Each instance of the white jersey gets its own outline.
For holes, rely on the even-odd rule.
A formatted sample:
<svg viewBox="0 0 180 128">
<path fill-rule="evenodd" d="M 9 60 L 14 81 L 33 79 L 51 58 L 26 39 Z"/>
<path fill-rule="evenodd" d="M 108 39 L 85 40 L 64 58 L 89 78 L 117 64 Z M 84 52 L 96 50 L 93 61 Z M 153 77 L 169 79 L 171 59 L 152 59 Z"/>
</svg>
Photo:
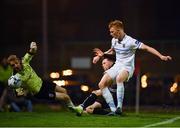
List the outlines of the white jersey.
<svg viewBox="0 0 180 128">
<path fill-rule="evenodd" d="M 135 39 L 127 35 L 125 35 L 123 39 L 120 42 L 118 39 L 112 38 L 111 44 L 112 43 L 111 47 L 115 50 L 116 54 L 116 63 L 120 63 L 123 64 L 124 67 L 128 70 L 134 70 L 134 65 L 135 55 L 136 49 L 139 49 L 141 47 L 142 43 Z"/>
</svg>

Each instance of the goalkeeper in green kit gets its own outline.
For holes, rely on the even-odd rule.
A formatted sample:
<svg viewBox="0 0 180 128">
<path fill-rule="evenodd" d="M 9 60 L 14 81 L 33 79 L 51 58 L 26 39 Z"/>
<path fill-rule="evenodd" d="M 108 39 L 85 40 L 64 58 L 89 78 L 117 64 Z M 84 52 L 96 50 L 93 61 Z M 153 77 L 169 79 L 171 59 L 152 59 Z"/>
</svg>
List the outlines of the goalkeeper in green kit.
<svg viewBox="0 0 180 128">
<path fill-rule="evenodd" d="M 63 88 L 51 82 L 43 81 L 36 73 L 29 64 L 32 58 L 36 52 L 37 50 L 37 46 L 35 42 L 31 42 L 29 52 L 25 54 L 21 61 L 16 55 L 10 55 L 8 58 L 8 62 L 11 67 L 12 67 L 13 71 L 13 75 L 21 81 L 21 84 L 16 87 L 17 94 L 20 95 L 26 95 L 24 94 L 29 93 L 32 95 L 36 98 L 40 99 L 44 99 L 57 100 L 64 101 L 68 108 L 71 109 L 75 106 L 74 105 L 71 100 L 67 93 L 66 89 Z"/>
</svg>

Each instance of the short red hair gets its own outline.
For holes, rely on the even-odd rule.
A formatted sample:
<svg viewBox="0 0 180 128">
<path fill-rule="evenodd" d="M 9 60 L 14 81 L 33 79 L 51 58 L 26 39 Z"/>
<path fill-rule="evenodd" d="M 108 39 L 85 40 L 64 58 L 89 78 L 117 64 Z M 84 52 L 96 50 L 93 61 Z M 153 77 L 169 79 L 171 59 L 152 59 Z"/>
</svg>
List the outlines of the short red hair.
<svg viewBox="0 0 180 128">
<path fill-rule="evenodd" d="M 124 29 L 124 26 L 122 21 L 118 20 L 113 20 L 115 21 L 111 21 L 108 26 L 109 28 L 114 27 L 122 29 Z"/>
</svg>

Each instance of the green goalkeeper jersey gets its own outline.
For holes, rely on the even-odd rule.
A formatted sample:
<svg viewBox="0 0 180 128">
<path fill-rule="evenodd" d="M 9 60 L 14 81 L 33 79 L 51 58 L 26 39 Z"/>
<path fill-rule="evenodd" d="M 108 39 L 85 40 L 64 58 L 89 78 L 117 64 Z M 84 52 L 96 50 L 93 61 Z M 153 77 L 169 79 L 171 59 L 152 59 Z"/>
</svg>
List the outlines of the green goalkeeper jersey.
<svg viewBox="0 0 180 128">
<path fill-rule="evenodd" d="M 21 71 L 17 73 L 17 74 L 20 78 L 22 82 L 22 83 L 21 87 L 28 91 L 30 93 L 34 95 L 35 94 L 39 92 L 42 85 L 42 80 L 35 72 L 32 68 L 29 63 L 31 60 L 33 56 L 34 55 L 32 55 L 28 53 L 26 53 L 22 60 L 22 63 L 23 67 Z"/>
</svg>

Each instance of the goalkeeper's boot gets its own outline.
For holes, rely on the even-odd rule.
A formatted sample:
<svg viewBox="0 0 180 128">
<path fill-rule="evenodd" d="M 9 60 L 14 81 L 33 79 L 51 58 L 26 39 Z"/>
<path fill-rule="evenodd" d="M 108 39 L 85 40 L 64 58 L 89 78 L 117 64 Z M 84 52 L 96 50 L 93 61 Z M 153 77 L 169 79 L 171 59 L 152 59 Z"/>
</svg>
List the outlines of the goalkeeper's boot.
<svg viewBox="0 0 180 128">
<path fill-rule="evenodd" d="M 80 104 L 79 106 L 73 107 L 74 111 L 75 111 L 77 116 L 81 116 L 83 112 L 83 108 Z"/>
</svg>

